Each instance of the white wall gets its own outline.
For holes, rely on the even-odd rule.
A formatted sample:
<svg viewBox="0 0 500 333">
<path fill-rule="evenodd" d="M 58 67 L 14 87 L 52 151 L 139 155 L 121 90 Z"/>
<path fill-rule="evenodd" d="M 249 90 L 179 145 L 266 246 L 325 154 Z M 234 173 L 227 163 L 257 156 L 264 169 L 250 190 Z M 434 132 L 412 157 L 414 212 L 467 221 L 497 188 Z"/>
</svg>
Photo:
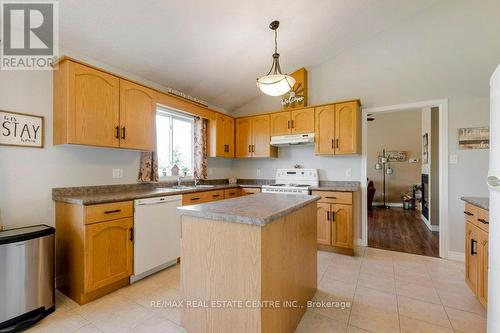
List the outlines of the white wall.
<svg viewBox="0 0 500 333">
<path fill-rule="evenodd" d="M 500 2 L 493 0 L 485 0 L 480 3 L 464 0 L 444 1 L 429 11 L 416 16 L 413 20 L 407 20 L 380 35 L 376 35 L 366 42 L 345 50 L 336 57 L 325 63 L 309 68 L 309 96 L 311 105 L 355 98 L 360 98 L 364 107 L 375 107 L 445 98 L 449 98 L 449 153 L 458 155 L 459 163 L 449 167 L 449 211 L 450 251 L 464 252 L 464 231 L 463 204 L 459 198 L 464 195 L 487 196 L 488 192 L 485 182 L 488 166 L 488 150 L 458 151 L 457 135 L 458 128 L 472 126 L 487 126 L 489 119 L 489 78 L 500 61 L 500 43 L 496 43 L 500 26 L 497 14 L 500 10 Z M 317 159 L 311 150 L 310 154 L 290 152 L 280 155 L 278 161 L 273 160 L 247 163 L 238 161 L 234 164 L 236 176 L 251 174 L 250 168 L 258 164 L 262 169 L 271 168 L 281 165 L 291 166 L 295 163 L 313 166 Z M 353 168 L 351 180 L 360 180 L 361 157 L 324 157 L 320 166 L 323 176 L 332 179 L 345 179 L 345 168 Z M 234 111 L 235 116 L 271 111 L 280 109 L 279 99 L 265 96 L 260 96 Z M 285 66 L 285 71 L 293 71 Z"/>
<path fill-rule="evenodd" d="M 3 223 L 6 228 L 25 225 L 42 223 L 54 226 L 54 205 L 51 198 L 51 189 L 56 187 L 128 183 L 135 183 L 138 175 L 139 159 L 139 152 L 123 150 L 77 146 L 52 146 L 52 71 L 0 71 L 0 110 L 40 115 L 45 116 L 45 148 L 41 149 L 0 146 L 0 207 Z M 208 159 L 209 178 L 219 178 L 226 177 L 231 165 L 231 160 L 215 159 Z M 111 179 L 111 168 L 123 168 L 123 179 Z"/>
</svg>

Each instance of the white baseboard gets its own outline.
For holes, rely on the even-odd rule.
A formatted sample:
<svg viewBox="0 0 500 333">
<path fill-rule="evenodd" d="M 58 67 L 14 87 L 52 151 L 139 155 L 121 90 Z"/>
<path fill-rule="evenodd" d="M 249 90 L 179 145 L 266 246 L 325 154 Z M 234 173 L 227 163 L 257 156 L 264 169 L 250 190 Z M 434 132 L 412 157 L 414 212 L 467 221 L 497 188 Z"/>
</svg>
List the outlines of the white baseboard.
<svg viewBox="0 0 500 333">
<path fill-rule="evenodd" d="M 448 251 L 448 257 L 447 259 L 456 261 L 465 262 L 465 253 L 452 251 Z"/>
<path fill-rule="evenodd" d="M 429 221 L 426 219 L 424 215 L 421 215 L 421 218 L 422 220 L 430 231 L 439 231 L 439 226 L 437 225 L 431 225 Z"/>
<path fill-rule="evenodd" d="M 398 208 L 402 208 L 403 206 L 403 204 L 401 203 L 386 203 L 386 206 Z M 373 202 L 371 206 L 378 207 L 384 206 L 383 202 Z"/>
<path fill-rule="evenodd" d="M 363 241 L 363 239 L 362 238 L 358 238 L 354 240 L 356 245 L 359 246 L 367 246 Z"/>
</svg>

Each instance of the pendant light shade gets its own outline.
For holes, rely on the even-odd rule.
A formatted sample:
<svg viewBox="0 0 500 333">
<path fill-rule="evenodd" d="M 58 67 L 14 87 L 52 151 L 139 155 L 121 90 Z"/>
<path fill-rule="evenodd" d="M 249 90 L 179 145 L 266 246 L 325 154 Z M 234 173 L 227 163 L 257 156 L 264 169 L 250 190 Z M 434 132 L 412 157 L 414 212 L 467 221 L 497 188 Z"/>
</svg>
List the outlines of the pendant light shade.
<svg viewBox="0 0 500 333">
<path fill-rule="evenodd" d="M 279 62 L 279 54 L 277 51 L 277 30 L 279 26 L 279 21 L 273 21 L 270 25 L 270 29 L 275 31 L 275 52 L 273 55 L 273 61 L 272 66 L 269 72 L 264 76 L 258 79 L 256 83 L 260 90 L 265 94 L 272 96 L 280 96 L 285 94 L 291 90 L 295 84 L 296 80 L 292 77 L 286 74 L 282 74 Z"/>
</svg>

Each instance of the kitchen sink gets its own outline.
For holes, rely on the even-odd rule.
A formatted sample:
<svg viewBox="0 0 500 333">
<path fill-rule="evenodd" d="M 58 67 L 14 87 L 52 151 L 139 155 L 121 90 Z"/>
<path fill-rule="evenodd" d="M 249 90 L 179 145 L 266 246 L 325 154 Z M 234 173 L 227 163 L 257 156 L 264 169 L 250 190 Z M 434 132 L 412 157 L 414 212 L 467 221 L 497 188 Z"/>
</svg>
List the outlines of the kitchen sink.
<svg viewBox="0 0 500 333">
<path fill-rule="evenodd" d="M 194 186 L 180 185 L 176 185 L 171 187 L 174 189 L 179 190 L 187 190 L 196 189 L 196 187 Z"/>
<path fill-rule="evenodd" d="M 215 187 L 215 185 L 197 185 L 196 188 L 211 188 Z"/>
</svg>

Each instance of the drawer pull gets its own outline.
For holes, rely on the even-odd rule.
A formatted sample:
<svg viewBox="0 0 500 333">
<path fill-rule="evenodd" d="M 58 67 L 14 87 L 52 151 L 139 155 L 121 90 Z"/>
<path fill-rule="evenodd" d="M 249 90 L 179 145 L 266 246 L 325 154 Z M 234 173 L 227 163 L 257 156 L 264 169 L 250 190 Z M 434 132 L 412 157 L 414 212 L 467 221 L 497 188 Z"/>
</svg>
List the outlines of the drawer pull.
<svg viewBox="0 0 500 333">
<path fill-rule="evenodd" d="M 476 240 L 472 239 L 471 240 L 471 256 L 473 256 L 477 254 L 477 252 L 475 250 L 475 245 L 477 242 Z"/>
<path fill-rule="evenodd" d="M 220 197 L 220 194 L 216 194 L 211 196 L 215 198 L 216 197 Z"/>
<path fill-rule="evenodd" d="M 331 199 L 337 199 L 337 197 L 327 196 L 324 198 Z"/>
<path fill-rule="evenodd" d="M 482 219 L 478 219 L 478 221 L 484 224 L 489 224 L 489 221 L 486 220 L 481 218 Z"/>
<path fill-rule="evenodd" d="M 465 214 L 469 216 L 474 216 L 474 214 L 467 211 L 464 211 L 464 215 Z"/>
<path fill-rule="evenodd" d="M 201 199 L 198 197 L 194 197 L 189 199 L 192 201 L 195 201 Z"/>
<path fill-rule="evenodd" d="M 115 210 L 110 210 L 103 212 L 106 214 L 111 214 L 121 212 L 121 209 L 117 209 Z"/>
</svg>

